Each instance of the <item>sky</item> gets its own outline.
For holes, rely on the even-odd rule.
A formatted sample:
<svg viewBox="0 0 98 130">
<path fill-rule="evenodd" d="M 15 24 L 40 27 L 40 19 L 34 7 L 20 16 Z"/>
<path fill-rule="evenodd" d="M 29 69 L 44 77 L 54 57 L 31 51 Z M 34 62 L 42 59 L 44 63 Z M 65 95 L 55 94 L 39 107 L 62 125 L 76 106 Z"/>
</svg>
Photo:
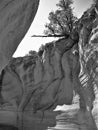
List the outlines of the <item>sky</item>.
<svg viewBox="0 0 98 130">
<path fill-rule="evenodd" d="M 50 42 L 57 39 L 52 38 L 37 38 L 39 37 L 35 38 L 30 36 L 34 35 L 43 34 L 44 29 L 45 31 L 45 25 L 47 21 L 48 23 L 48 16 L 50 12 L 57 9 L 56 4 L 60 1 L 58 0 L 40 0 L 40 2 L 39 7 L 33 22 L 32 23 L 27 33 L 21 42 L 13 56 L 16 57 L 23 56 L 27 54 L 29 54 L 27 53 L 31 50 L 39 51 L 38 50 L 41 45 L 42 44 L 46 44 L 44 43 Z M 75 15 L 79 18 L 87 8 L 89 8 L 92 2 L 92 0 L 74 0 L 74 5 L 73 3 L 74 11 Z"/>
</svg>

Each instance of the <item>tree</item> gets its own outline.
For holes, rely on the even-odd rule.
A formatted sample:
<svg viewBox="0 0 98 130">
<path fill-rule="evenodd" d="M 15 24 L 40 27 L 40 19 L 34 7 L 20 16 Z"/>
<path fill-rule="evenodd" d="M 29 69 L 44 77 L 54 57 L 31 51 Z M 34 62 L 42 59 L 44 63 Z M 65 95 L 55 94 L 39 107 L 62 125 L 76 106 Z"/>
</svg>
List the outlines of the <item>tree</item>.
<svg viewBox="0 0 98 130">
<path fill-rule="evenodd" d="M 38 56 L 38 53 L 36 51 L 32 50 L 30 50 L 28 54 L 25 55 L 25 57 L 30 57 L 28 56 L 35 58 L 39 57 Z"/>
<path fill-rule="evenodd" d="M 71 0 L 60 0 L 58 4 L 56 6 L 59 8 L 55 11 L 53 11 L 49 13 L 49 15 L 48 20 L 49 18 L 49 23 L 46 23 L 45 28 L 46 26 L 46 30 L 44 32 L 45 35 L 49 36 L 53 35 L 54 36 L 61 36 L 68 37 L 72 31 L 74 27 L 74 24 L 77 19 L 74 15 L 73 13 L 73 9 L 72 7 L 73 1 Z"/>
</svg>

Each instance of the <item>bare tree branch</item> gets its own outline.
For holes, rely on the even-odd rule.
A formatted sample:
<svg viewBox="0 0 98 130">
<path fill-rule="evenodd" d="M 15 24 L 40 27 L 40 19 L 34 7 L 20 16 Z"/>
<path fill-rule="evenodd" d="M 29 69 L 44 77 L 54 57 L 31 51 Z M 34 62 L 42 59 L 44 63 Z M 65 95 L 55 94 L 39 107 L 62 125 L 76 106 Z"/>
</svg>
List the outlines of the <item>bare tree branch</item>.
<svg viewBox="0 0 98 130">
<path fill-rule="evenodd" d="M 56 35 L 34 35 L 30 37 L 47 37 L 45 38 L 50 37 L 63 37 L 68 38 L 70 36 L 68 35 L 58 35 L 54 34 Z"/>
</svg>

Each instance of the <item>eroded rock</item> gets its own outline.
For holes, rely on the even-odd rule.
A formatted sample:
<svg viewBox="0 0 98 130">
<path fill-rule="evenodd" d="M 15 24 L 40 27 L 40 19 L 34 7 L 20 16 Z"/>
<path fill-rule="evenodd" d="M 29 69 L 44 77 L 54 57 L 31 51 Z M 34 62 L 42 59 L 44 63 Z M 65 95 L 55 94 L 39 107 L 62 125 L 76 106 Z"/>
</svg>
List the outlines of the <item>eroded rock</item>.
<svg viewBox="0 0 98 130">
<path fill-rule="evenodd" d="M 90 128 L 96 130 L 96 126 L 94 120 L 92 116 L 93 102 L 95 99 L 94 87 L 95 83 L 98 84 L 97 79 L 97 57 L 97 30 L 98 32 L 97 25 L 97 14 L 94 7 L 86 12 L 80 20 L 78 24 L 79 28 L 77 27 L 79 29 L 77 33 L 76 32 L 66 39 L 62 38 L 55 42 L 47 43 L 42 51 L 41 57 L 38 52 L 31 55 L 18 58 L 14 58 L 10 63 L 4 70 L 4 74 L 2 78 L 1 87 L 1 108 L 8 110 L 6 103 L 7 104 L 16 111 L 31 111 L 36 113 L 41 110 L 42 112 L 55 109 L 57 105 L 61 105 L 65 104 L 67 105 L 72 104 L 73 96 L 73 90 L 80 96 L 80 113 L 77 114 L 77 118 L 79 123 L 87 127 L 87 130 Z M 81 130 L 84 128 L 80 128 Z"/>
<path fill-rule="evenodd" d="M 11 57 L 15 51 L 17 47 L 25 35 L 29 28 L 33 20 L 37 10 L 39 2 L 39 0 L 7 0 L 1 0 L 0 3 L 0 62 L 0 72 L 8 63 L 11 58 Z"/>
</svg>

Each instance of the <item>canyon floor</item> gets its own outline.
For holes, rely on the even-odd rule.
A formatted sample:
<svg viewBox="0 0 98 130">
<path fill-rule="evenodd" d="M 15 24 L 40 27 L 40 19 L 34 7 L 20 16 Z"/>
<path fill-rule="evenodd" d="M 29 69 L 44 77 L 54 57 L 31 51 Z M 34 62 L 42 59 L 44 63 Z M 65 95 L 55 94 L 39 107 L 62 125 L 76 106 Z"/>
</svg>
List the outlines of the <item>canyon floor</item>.
<svg viewBox="0 0 98 130">
<path fill-rule="evenodd" d="M 21 113 L 19 114 L 21 118 L 19 118 L 16 127 L 13 126 L 10 124 L 11 125 L 2 123 L 0 125 L 0 130 L 88 130 L 85 125 L 80 125 L 77 121 L 75 117 L 76 117 L 76 113 L 77 113 L 79 109 L 77 108 L 77 104 L 76 106 L 70 106 L 66 108 L 66 106 L 62 107 L 62 109 L 60 108 L 61 110 L 57 109 L 59 110 L 53 112 L 51 111 L 47 111 L 44 113 L 43 113 L 39 111 L 38 112 L 34 114 L 32 111 L 26 111 L 23 113 Z M 94 119 L 96 120 L 97 128 L 98 126 L 98 114 L 96 106 L 93 112 Z M 7 118 L 7 113 L 6 116 L 4 120 L 8 119 Z M 14 120 L 10 121 L 13 122 L 14 122 Z M 0 118 L 2 119 L 1 116 Z M 9 120 L 11 120 L 10 118 Z"/>
</svg>

